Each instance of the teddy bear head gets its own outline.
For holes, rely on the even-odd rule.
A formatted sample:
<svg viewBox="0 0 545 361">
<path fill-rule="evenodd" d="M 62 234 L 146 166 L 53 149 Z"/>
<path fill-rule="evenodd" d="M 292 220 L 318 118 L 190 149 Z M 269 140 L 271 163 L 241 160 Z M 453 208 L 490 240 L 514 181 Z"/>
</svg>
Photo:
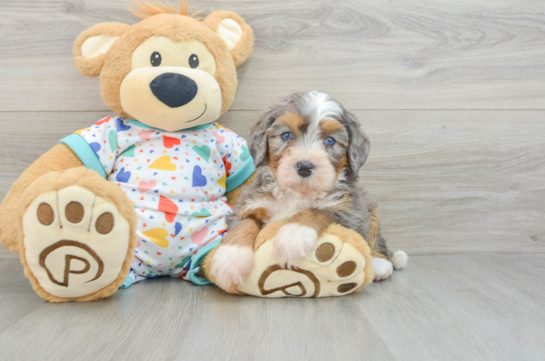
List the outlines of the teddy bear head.
<svg viewBox="0 0 545 361">
<path fill-rule="evenodd" d="M 164 4 L 136 3 L 140 12 L 132 12 L 144 19 L 133 25 L 112 22 L 96 24 L 79 35 L 74 44 L 75 64 L 79 71 L 86 76 L 99 76 L 102 97 L 106 105 L 121 116 L 139 121 L 149 126 L 169 131 L 181 130 L 214 121 L 230 107 L 234 99 L 237 86 L 236 67 L 245 62 L 252 52 L 254 39 L 252 30 L 238 14 L 228 11 L 214 11 L 202 20 L 187 15 L 187 6 L 182 2 L 181 12 Z"/>
</svg>

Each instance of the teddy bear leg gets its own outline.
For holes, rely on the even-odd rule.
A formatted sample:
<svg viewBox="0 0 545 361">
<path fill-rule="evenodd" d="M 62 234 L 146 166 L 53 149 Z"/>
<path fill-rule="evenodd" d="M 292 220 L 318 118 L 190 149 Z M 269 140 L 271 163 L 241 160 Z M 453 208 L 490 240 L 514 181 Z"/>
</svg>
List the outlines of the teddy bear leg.
<svg viewBox="0 0 545 361">
<path fill-rule="evenodd" d="M 237 287 L 238 291 L 255 296 L 275 298 L 284 297 L 320 297 L 341 296 L 356 292 L 373 281 L 372 259 L 369 246 L 357 232 L 335 224 L 330 225 L 317 241 L 310 256 L 291 267 L 286 267 L 277 263 L 273 255 L 273 240 L 282 225 L 271 223 L 261 231 L 256 243 L 255 260 L 255 265 L 249 278 Z"/>
<path fill-rule="evenodd" d="M 38 158 L 30 167 L 26 169 L 12 186 L 6 195 L 0 206 L 0 242 L 11 252 L 19 254 L 19 249 L 21 237 L 20 220 L 18 212 L 22 195 L 29 186 L 39 177 L 48 173 L 58 171 L 63 171 L 68 169 L 82 166 L 82 163 L 76 154 L 71 151 L 65 144 L 58 144 Z"/>
<path fill-rule="evenodd" d="M 273 238 L 284 224 L 279 222 L 273 222 L 261 231 L 254 246 L 255 256 L 254 267 L 249 278 L 237 286 L 232 286 L 227 293 L 246 294 L 261 297 L 275 298 L 284 297 L 318 297 L 341 296 L 356 292 L 373 281 L 372 257 L 369 246 L 360 235 L 353 231 L 337 225 L 330 225 L 326 231 L 317 241 L 311 256 L 288 268 L 278 264 L 273 254 Z M 200 266 L 201 273 L 214 284 L 215 279 L 210 271 L 212 260 L 217 247 L 205 256 Z"/>
<path fill-rule="evenodd" d="M 25 268 L 25 274 L 38 294 L 43 298 L 52 302 L 81 301 L 92 301 L 110 296 L 123 284 L 129 272 L 136 239 L 136 215 L 129 200 L 119 187 L 102 178 L 95 172 L 82 167 L 77 167 L 61 172 L 52 172 L 40 177 L 27 188 L 22 197 L 20 213 L 22 230 L 22 245 L 19 249 L 21 261 Z"/>
</svg>

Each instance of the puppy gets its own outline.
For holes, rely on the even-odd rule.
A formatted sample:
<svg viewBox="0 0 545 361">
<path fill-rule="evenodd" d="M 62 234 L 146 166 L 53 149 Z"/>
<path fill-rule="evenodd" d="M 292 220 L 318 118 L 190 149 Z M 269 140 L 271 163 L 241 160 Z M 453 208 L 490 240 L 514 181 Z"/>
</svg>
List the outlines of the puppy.
<svg viewBox="0 0 545 361">
<path fill-rule="evenodd" d="M 376 204 L 358 183 L 358 172 L 365 162 L 370 148 L 370 143 L 366 135 L 360 130 L 359 123 L 354 115 L 327 95 L 314 92 L 292 94 L 270 108 L 250 130 L 249 147 L 257 168 L 256 181 L 244 188 L 233 213 L 226 219 L 230 230 L 224 238 L 213 259 L 211 271 L 219 287 L 226 289 L 239 284 L 248 277 L 253 267 L 253 244 L 260 230 L 268 223 L 274 221 L 288 221 L 277 234 L 274 240 L 274 254 L 279 264 L 289 266 L 310 255 L 318 238 L 331 223 L 337 223 L 358 232 L 366 240 L 370 240 L 370 217 L 376 217 Z M 393 270 L 405 267 L 408 257 L 402 250 L 393 254 L 388 248 L 376 225 L 372 248 L 375 281 L 389 277 Z"/>
</svg>

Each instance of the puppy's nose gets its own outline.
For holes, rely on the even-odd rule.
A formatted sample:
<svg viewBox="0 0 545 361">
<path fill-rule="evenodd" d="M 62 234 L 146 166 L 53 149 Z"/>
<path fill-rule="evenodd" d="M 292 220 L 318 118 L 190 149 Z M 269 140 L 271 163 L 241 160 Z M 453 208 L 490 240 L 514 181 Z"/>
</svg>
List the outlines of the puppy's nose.
<svg viewBox="0 0 545 361">
<path fill-rule="evenodd" d="M 151 92 L 162 102 L 172 108 L 183 106 L 193 100 L 197 93 L 198 89 L 197 84 L 191 79 L 181 74 L 173 73 L 163 73 L 155 78 L 150 84 Z"/>
<path fill-rule="evenodd" d="M 311 175 L 313 168 L 314 170 L 314 165 L 311 163 L 307 161 L 301 161 L 296 164 L 296 168 L 298 173 L 301 177 L 307 177 Z"/>
</svg>

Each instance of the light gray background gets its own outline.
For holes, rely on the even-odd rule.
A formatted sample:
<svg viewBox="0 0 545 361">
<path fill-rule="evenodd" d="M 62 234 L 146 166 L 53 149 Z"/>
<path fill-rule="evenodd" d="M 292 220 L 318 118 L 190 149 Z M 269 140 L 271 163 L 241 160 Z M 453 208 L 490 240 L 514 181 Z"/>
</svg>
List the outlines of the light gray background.
<svg viewBox="0 0 545 361">
<path fill-rule="evenodd" d="M 357 115 L 371 140 L 371 153 L 363 173 L 365 184 L 379 202 L 383 231 L 393 249 L 404 249 L 411 258 L 408 268 L 352 297 L 318 300 L 267 300 L 226 295 L 214 287 L 198 287 L 172 279 L 148 281 L 120 292 L 107 301 L 88 304 L 47 304 L 35 295 L 15 256 L 0 249 L 0 351 L 5 359 L 289 359 L 398 360 L 453 359 L 545 359 L 544 273 L 545 269 L 545 3 L 541 1 L 501 0 L 412 0 L 404 1 L 362 0 L 222 1 L 192 0 L 189 11 L 234 10 L 244 17 L 255 31 L 256 40 L 253 57 L 239 69 L 239 88 L 234 105 L 219 121 L 244 136 L 263 109 L 292 91 L 317 90 L 331 94 Z M 110 114 L 101 100 L 98 80 L 81 76 L 74 67 L 71 52 L 74 38 L 95 23 L 106 21 L 136 22 L 127 9 L 129 0 L 0 0 L 0 194 L 1 198 L 22 171 L 61 138 Z"/>
</svg>

